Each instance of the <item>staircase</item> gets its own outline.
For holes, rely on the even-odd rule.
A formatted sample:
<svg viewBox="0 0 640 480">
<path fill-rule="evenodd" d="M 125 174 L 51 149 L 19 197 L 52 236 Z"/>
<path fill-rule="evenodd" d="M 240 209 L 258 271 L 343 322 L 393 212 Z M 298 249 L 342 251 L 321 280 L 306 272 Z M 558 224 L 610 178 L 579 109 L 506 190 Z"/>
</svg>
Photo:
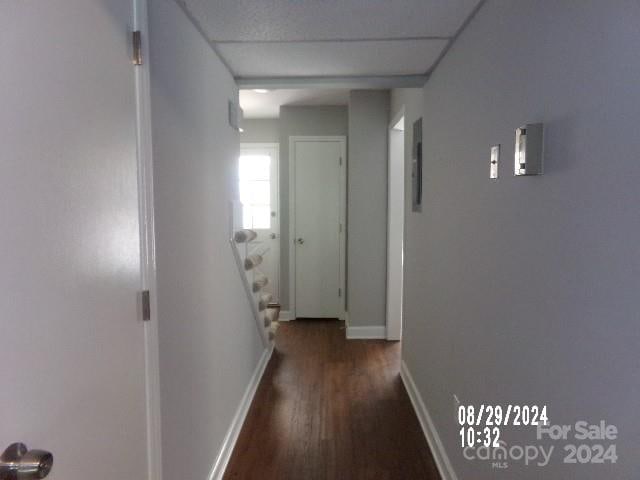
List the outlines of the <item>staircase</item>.
<svg viewBox="0 0 640 480">
<path fill-rule="evenodd" d="M 230 243 L 239 273 L 252 310 L 256 325 L 265 347 L 269 347 L 273 344 L 278 326 L 279 313 L 280 307 L 271 305 L 272 296 L 263 290 L 270 280 L 258 269 L 268 252 L 267 248 L 259 248 L 251 243 L 258 237 L 255 231 L 241 228 L 241 217 L 242 207 L 239 202 L 230 202 Z"/>
</svg>

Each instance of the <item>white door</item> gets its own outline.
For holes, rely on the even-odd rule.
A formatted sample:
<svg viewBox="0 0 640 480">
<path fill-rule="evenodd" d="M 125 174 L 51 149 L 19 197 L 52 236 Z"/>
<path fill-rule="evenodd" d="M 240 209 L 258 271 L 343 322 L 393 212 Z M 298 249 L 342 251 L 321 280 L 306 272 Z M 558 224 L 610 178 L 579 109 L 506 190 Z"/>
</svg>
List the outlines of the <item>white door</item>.
<svg viewBox="0 0 640 480">
<path fill-rule="evenodd" d="M 15 441 L 52 452 L 55 460 L 50 480 L 84 480 L 147 479 L 144 330 L 138 305 L 141 276 L 136 137 L 136 101 L 131 49 L 132 0 L 3 0 L 0 10 L 0 246 L 0 322 L 3 340 L 0 350 L 0 451 Z"/>
<path fill-rule="evenodd" d="M 297 318 L 341 318 L 343 314 L 342 301 L 343 249 L 342 242 L 343 178 L 344 140 L 294 139 L 291 142 L 290 158 L 292 162 L 294 187 L 293 191 L 294 211 L 293 241 L 295 269 L 295 314 Z"/>
<path fill-rule="evenodd" d="M 273 295 L 272 302 L 279 303 L 280 252 L 279 205 L 278 173 L 279 169 L 279 144 L 260 144 L 242 143 L 240 150 L 239 185 L 240 195 L 242 206 L 242 219 L 243 227 L 255 230 L 258 235 L 257 239 L 251 243 L 251 251 L 263 255 L 264 261 L 257 269 L 268 277 L 269 282 L 263 290 Z"/>
</svg>

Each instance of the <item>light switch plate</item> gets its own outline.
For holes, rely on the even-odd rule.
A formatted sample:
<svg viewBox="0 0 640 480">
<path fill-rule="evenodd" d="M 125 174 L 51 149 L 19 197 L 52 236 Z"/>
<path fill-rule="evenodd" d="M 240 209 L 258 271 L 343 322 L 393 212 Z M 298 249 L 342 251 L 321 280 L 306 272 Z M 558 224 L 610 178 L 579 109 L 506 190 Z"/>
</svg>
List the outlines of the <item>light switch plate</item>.
<svg viewBox="0 0 640 480">
<path fill-rule="evenodd" d="M 497 179 L 499 175 L 499 166 L 500 148 L 499 144 L 491 147 L 490 162 L 490 179 Z"/>
</svg>

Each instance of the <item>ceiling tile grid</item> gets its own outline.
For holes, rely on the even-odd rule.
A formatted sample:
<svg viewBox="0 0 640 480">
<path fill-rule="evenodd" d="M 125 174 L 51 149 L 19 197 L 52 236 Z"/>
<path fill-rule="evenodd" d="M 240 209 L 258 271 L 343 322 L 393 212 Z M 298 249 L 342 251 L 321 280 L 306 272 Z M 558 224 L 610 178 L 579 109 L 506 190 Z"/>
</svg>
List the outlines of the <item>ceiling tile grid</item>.
<svg viewBox="0 0 640 480">
<path fill-rule="evenodd" d="M 481 0 L 177 0 L 189 12 L 190 16 L 226 62 L 236 77 L 251 78 L 274 77 L 418 75 L 427 73 Z"/>
<path fill-rule="evenodd" d="M 364 76 L 387 75 L 408 75 L 426 72 L 440 54 L 446 44 L 446 40 L 405 40 L 399 41 L 355 42 L 312 42 L 275 44 L 271 43 L 239 43 L 218 45 L 218 49 L 236 75 L 241 77 L 324 76 Z"/>
<path fill-rule="evenodd" d="M 186 5 L 195 17 L 202 20 L 202 26 L 211 41 L 290 41 L 348 39 L 424 37 L 452 37 L 479 0 L 225 0 L 184 0 Z"/>
</svg>

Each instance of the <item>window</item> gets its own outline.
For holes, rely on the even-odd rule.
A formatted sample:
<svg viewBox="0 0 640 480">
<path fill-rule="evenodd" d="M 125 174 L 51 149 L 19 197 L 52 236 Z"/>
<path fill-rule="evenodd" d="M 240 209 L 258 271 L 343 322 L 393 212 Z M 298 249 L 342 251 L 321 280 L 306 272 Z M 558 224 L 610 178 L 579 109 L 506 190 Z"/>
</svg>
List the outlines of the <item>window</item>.
<svg viewBox="0 0 640 480">
<path fill-rule="evenodd" d="M 240 200 L 242 204 L 243 218 L 243 228 L 256 229 L 267 229 L 271 228 L 271 187 L 270 182 L 271 160 L 270 156 L 253 154 L 240 156 L 239 175 L 239 184 Z"/>
</svg>

